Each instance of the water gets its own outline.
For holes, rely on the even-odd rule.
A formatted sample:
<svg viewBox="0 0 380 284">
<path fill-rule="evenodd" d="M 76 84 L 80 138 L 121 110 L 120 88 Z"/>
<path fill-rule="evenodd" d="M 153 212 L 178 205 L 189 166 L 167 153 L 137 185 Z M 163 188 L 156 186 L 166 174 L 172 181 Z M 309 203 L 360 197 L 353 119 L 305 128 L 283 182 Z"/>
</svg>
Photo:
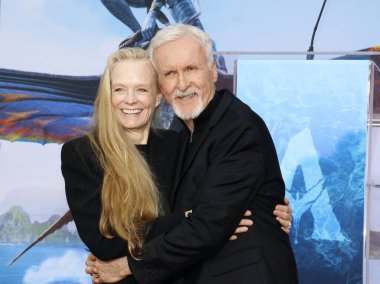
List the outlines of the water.
<svg viewBox="0 0 380 284">
<path fill-rule="evenodd" d="M 26 245 L 0 245 L 0 284 L 46 284 L 51 283 L 58 284 L 91 283 L 89 276 L 84 273 L 85 266 L 84 262 L 88 253 L 83 246 L 75 246 L 37 245 L 31 249 L 9 267 L 6 267 L 8 263 L 26 247 Z"/>
</svg>

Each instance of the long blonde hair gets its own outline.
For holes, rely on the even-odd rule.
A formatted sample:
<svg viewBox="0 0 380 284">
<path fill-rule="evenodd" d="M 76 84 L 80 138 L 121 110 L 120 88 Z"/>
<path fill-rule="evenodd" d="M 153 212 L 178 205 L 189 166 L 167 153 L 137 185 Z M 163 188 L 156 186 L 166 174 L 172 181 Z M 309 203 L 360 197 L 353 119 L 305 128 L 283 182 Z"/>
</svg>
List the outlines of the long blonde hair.
<svg viewBox="0 0 380 284">
<path fill-rule="evenodd" d="M 93 129 L 89 136 L 91 143 L 97 154 L 104 172 L 101 196 L 101 205 L 100 231 L 106 238 L 112 238 L 115 233 L 128 242 L 128 249 L 131 255 L 136 258 L 144 243 L 144 235 L 148 223 L 157 217 L 161 213 L 160 197 L 148 164 L 128 137 L 120 122 L 111 102 L 111 73 L 114 65 L 118 62 L 126 60 L 145 60 L 149 62 L 148 54 L 141 48 L 128 48 L 119 50 L 110 55 L 104 72 L 101 78 L 97 96 L 94 106 L 93 122 Z M 157 75 L 154 73 L 157 85 Z M 151 71 L 155 72 L 153 66 Z"/>
</svg>

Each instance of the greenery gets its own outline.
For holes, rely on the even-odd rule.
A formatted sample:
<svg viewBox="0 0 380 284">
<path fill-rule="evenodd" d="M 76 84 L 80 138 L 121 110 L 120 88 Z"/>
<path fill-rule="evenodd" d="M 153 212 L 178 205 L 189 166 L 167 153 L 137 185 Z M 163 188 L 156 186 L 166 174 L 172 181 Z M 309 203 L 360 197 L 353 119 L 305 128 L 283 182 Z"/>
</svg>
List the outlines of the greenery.
<svg viewBox="0 0 380 284">
<path fill-rule="evenodd" d="M 55 215 L 51 216 L 47 221 L 41 223 L 37 221 L 32 223 L 28 214 L 19 206 L 12 206 L 6 214 L 0 215 L 0 243 L 13 244 L 29 243 L 36 239 L 61 216 Z M 77 232 L 70 232 L 65 224 L 64 226 L 42 240 L 41 243 L 50 244 L 80 243 L 81 242 Z"/>
</svg>

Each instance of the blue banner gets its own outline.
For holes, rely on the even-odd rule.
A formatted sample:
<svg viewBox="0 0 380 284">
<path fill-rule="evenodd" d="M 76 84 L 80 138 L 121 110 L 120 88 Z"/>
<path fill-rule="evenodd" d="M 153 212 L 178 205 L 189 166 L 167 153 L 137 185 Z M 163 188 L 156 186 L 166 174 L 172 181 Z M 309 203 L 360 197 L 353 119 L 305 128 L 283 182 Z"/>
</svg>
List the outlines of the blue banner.
<svg viewBox="0 0 380 284">
<path fill-rule="evenodd" d="M 237 96 L 246 103 L 264 119 L 273 137 L 286 187 L 286 195 L 290 200 L 293 211 L 293 226 L 290 235 L 291 241 L 296 257 L 299 274 L 300 283 L 309 284 L 315 283 L 334 284 L 363 283 L 363 240 L 365 176 L 367 129 L 367 117 L 369 61 L 302 61 L 240 60 L 237 66 Z"/>
</svg>

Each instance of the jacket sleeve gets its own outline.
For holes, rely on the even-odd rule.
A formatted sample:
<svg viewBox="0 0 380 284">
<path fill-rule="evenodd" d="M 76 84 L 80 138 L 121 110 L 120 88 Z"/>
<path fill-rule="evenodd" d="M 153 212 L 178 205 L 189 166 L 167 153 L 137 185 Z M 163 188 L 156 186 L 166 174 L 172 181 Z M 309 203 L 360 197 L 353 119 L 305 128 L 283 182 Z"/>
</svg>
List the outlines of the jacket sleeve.
<svg viewBox="0 0 380 284">
<path fill-rule="evenodd" d="M 97 257 L 102 260 L 108 260 L 127 255 L 127 244 L 120 237 L 116 236 L 111 239 L 106 238 L 100 233 L 99 226 L 101 202 L 100 197 L 100 193 L 102 181 L 102 173 L 94 152 L 93 152 L 89 143 L 79 145 L 75 140 L 63 145 L 61 152 L 61 169 L 65 182 L 65 189 L 67 201 L 80 237 L 89 250 Z"/>
<path fill-rule="evenodd" d="M 140 261 L 129 259 L 129 264 L 133 274 L 139 283 L 163 283 L 174 276 L 182 273 L 222 247 L 234 231 L 245 211 L 252 202 L 262 183 L 264 175 L 265 168 L 262 133 L 253 127 L 245 129 L 240 128 L 233 131 L 225 131 L 208 151 L 210 162 L 207 171 L 194 177 L 201 179 L 198 186 L 191 218 L 184 219 L 180 224 L 170 231 L 161 235 L 148 243 Z"/>
</svg>

